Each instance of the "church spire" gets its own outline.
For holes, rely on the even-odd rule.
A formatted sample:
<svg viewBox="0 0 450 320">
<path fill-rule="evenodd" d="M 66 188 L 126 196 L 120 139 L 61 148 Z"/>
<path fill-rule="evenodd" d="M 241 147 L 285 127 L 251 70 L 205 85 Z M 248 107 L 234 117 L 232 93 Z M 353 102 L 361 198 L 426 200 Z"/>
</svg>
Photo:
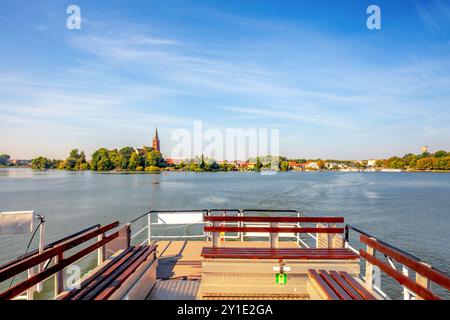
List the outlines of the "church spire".
<svg viewBox="0 0 450 320">
<path fill-rule="evenodd" d="M 156 127 L 155 134 L 155 135 L 153 139 L 152 145 L 153 149 L 154 149 L 160 152 L 160 142 L 158 134 L 158 131 Z"/>
</svg>

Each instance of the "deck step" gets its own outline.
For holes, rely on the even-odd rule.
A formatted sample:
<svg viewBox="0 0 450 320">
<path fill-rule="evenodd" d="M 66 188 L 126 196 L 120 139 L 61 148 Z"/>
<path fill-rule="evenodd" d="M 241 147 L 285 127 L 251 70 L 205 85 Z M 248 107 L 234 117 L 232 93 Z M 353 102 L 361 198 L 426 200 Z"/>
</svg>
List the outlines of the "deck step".
<svg viewBox="0 0 450 320">
<path fill-rule="evenodd" d="M 200 286 L 200 281 L 194 280 L 157 280 L 155 287 L 154 287 L 147 298 L 147 300 L 195 300 Z"/>
</svg>

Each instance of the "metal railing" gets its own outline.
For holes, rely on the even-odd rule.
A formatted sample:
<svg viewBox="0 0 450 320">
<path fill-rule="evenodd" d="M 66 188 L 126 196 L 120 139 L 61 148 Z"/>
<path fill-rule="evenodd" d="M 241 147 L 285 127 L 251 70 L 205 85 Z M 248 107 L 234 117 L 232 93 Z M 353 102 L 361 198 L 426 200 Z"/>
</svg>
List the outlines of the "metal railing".
<svg viewBox="0 0 450 320">
<path fill-rule="evenodd" d="M 212 226 L 212 222 L 206 222 L 201 219 L 202 215 L 212 216 L 235 216 L 242 217 L 246 216 L 284 214 L 292 216 L 301 217 L 305 216 L 303 213 L 293 210 L 231 209 L 204 209 L 202 210 L 150 211 L 132 220 L 130 223 L 132 227 L 141 220 L 145 218 L 145 226 L 139 228 L 136 232 L 132 233 L 131 239 L 142 239 L 145 233 L 145 238 L 142 244 L 157 240 L 190 239 L 202 239 L 206 241 L 212 241 L 212 234 L 204 231 L 203 226 Z M 350 232 L 365 236 L 374 239 L 379 243 L 398 252 L 412 260 L 423 263 L 421 259 L 374 236 L 351 225 L 345 225 L 343 239 L 343 246 L 348 249 L 359 255 L 359 250 L 355 246 L 350 244 Z M 295 234 L 285 235 L 280 234 L 280 238 L 291 239 L 295 240 L 299 247 L 314 248 L 318 246 L 318 238 L 317 234 L 307 233 L 304 237 L 299 233 Z M 254 234 L 246 232 L 236 232 L 232 234 L 221 234 L 221 241 L 250 241 L 270 237 L 270 234 Z M 165 223 L 157 217 L 160 214 L 178 214 L 188 213 L 196 213 L 198 216 L 196 221 L 181 223 Z M 374 283 L 374 278 L 369 279 L 364 274 L 364 265 L 362 260 L 361 265 L 360 279 L 372 288 L 378 294 L 385 299 L 392 299 L 381 287 L 381 277 Z M 397 262 L 397 267 L 391 257 L 384 255 L 388 263 L 395 270 L 399 270 L 403 275 L 408 276 L 414 275 L 415 271 L 402 264 Z M 237 222 L 221 222 L 222 226 L 248 227 L 253 226 L 268 226 L 268 223 L 256 222 L 247 222 L 239 221 Z M 402 285 L 402 289 L 403 299 L 408 300 L 418 299 L 418 295 Z M 173 231 L 185 229 L 195 225 L 199 226 L 197 233 L 191 234 L 181 234 Z M 152 234 L 153 228 L 160 228 L 160 230 L 171 231 L 169 234 Z M 301 223 L 280 223 L 280 226 L 293 227 L 301 227 Z M 375 270 L 377 266 L 373 266 Z M 435 267 L 434 270 L 438 271 Z"/>
<path fill-rule="evenodd" d="M 360 255 L 360 252 L 356 248 L 350 245 L 350 231 L 354 231 L 356 234 L 361 235 L 374 240 L 379 244 L 394 251 L 409 260 L 429 266 L 431 266 L 418 257 L 384 241 L 375 236 L 372 235 L 351 225 L 346 225 L 345 228 L 344 239 L 345 247 Z M 395 271 L 401 272 L 404 276 L 408 277 L 415 274 L 416 278 L 421 276 L 415 270 L 410 268 L 397 260 L 395 263 L 393 258 L 386 254 L 383 254 L 390 267 Z M 367 286 L 371 287 L 378 293 L 386 299 L 391 299 L 381 288 L 381 278 L 379 282 L 380 286 L 373 283 L 374 277 L 363 276 L 361 271 L 361 279 L 365 282 Z M 402 288 L 403 300 L 415 300 L 420 298 L 417 294 L 408 289 L 405 285 L 400 284 Z M 374 265 L 370 265 L 370 263 L 366 261 L 366 270 L 369 265 L 372 268 L 377 269 L 378 275 L 380 272 L 379 268 Z M 428 279 L 425 279 L 425 287 L 431 291 L 431 287 Z M 431 268 L 433 270 L 445 276 L 445 273 L 434 267 Z M 364 245 L 360 240 L 358 243 Z M 368 252 L 371 248 L 368 245 Z"/>
<path fill-rule="evenodd" d="M 201 220 L 182 223 L 167 223 L 158 219 L 158 214 L 175 214 L 196 213 L 204 215 L 215 215 L 219 214 L 226 215 L 230 213 L 237 216 L 244 216 L 249 213 L 263 213 L 267 214 L 272 213 L 282 213 L 295 214 L 297 217 L 306 216 L 302 213 L 295 210 L 275 210 L 247 209 L 243 210 L 239 209 L 203 209 L 199 210 L 152 210 L 137 217 L 129 222 L 132 229 L 131 239 L 142 245 L 150 242 L 154 240 L 193 239 L 203 239 L 210 242 L 212 238 L 211 233 L 204 232 L 202 227 L 199 232 L 195 234 L 183 234 L 185 235 L 171 233 L 163 235 L 153 234 L 152 230 L 157 226 L 159 227 L 164 226 L 163 229 L 167 231 L 182 230 L 197 225 L 202 226 L 211 225 L 211 223 Z M 239 232 L 233 235 L 221 235 L 222 241 L 243 241 L 260 238 L 267 238 L 270 236 L 263 234 L 255 235 L 244 232 Z M 298 246 L 310 247 L 298 232 L 296 235 L 284 236 L 280 235 L 280 238 L 294 238 Z M 228 222 L 222 224 L 225 226 L 236 226 L 240 227 L 258 225 L 267 225 L 267 223 L 259 223 L 255 222 L 251 223 L 241 222 Z M 288 227 L 300 227 L 300 223 L 283 223 L 279 226 Z M 316 237 L 311 233 L 307 234 L 316 242 Z M 142 220 L 145 226 L 142 226 Z M 139 221 L 141 224 L 138 228 Z"/>
</svg>

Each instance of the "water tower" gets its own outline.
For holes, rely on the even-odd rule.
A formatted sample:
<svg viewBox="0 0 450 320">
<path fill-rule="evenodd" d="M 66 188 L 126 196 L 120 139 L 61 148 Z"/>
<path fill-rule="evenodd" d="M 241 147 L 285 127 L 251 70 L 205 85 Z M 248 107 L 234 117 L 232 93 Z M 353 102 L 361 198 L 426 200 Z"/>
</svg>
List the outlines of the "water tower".
<svg viewBox="0 0 450 320">
<path fill-rule="evenodd" d="M 428 146 L 423 146 L 421 149 L 422 153 L 428 153 Z"/>
</svg>

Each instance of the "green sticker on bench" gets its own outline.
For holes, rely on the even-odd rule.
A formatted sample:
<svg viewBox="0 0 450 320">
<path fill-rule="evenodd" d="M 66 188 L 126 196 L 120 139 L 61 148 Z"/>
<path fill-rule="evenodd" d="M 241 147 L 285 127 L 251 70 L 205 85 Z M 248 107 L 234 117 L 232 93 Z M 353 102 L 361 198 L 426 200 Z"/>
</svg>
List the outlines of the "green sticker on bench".
<svg viewBox="0 0 450 320">
<path fill-rule="evenodd" d="M 287 282 L 287 274 L 282 273 L 278 273 L 277 275 L 276 273 L 276 283 L 279 284 L 286 284 Z"/>
</svg>

